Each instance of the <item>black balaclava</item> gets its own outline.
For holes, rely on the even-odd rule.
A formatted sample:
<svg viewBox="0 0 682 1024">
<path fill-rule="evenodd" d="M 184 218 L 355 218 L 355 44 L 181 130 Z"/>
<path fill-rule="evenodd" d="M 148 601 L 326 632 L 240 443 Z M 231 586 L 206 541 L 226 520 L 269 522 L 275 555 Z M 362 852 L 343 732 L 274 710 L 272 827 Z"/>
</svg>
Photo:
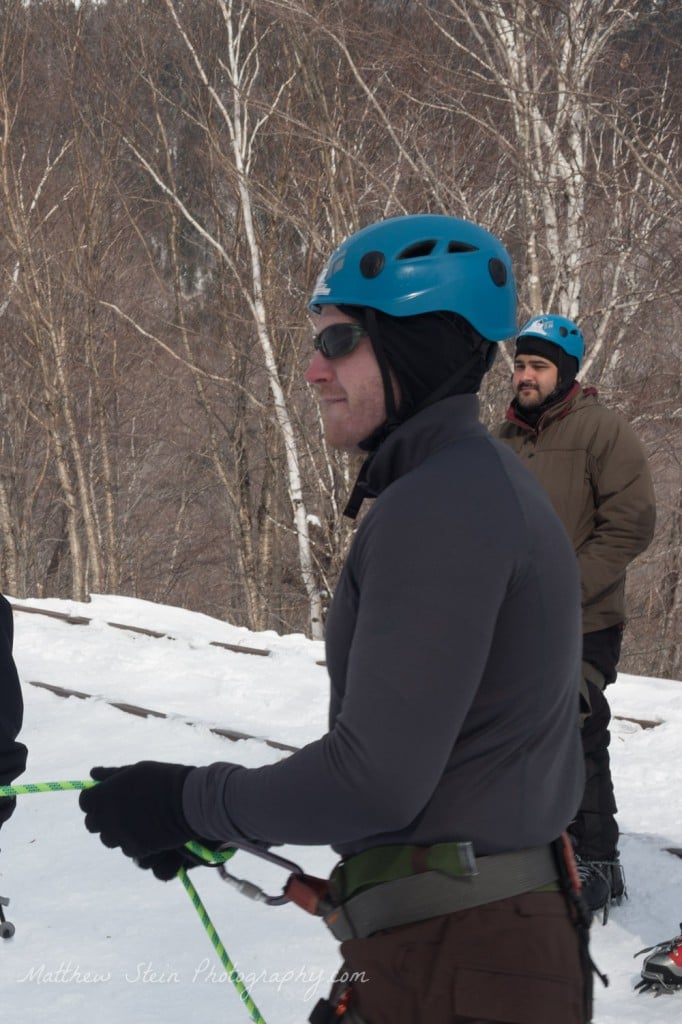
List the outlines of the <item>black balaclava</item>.
<svg viewBox="0 0 682 1024">
<path fill-rule="evenodd" d="M 576 375 L 578 371 L 578 360 L 563 350 L 560 346 L 539 337 L 528 335 L 522 335 L 517 339 L 515 351 L 515 355 L 536 355 L 551 362 L 557 367 L 558 373 L 556 387 L 541 404 L 531 409 L 527 409 L 521 406 L 515 396 L 512 402 L 516 415 L 534 427 L 545 411 L 557 402 L 564 398 L 574 385 Z"/>
<path fill-rule="evenodd" d="M 362 324 L 367 329 L 382 375 L 386 401 L 387 421 L 359 446 L 370 452 L 399 424 L 426 406 L 447 396 L 478 392 L 483 376 L 492 363 L 497 346 L 483 339 L 466 320 L 453 313 L 437 312 L 407 317 L 395 317 L 374 309 L 343 305 L 342 310 Z M 400 404 L 397 408 L 390 380 L 389 369 L 395 377 L 400 389 Z"/>
<path fill-rule="evenodd" d="M 435 312 L 406 317 L 395 317 L 371 308 L 344 305 L 338 308 L 366 327 L 382 376 L 387 414 L 387 420 L 359 444 L 360 448 L 372 455 L 387 436 L 405 420 L 429 405 L 451 395 L 478 393 L 484 374 L 492 364 L 498 346 L 482 338 L 468 322 L 456 314 L 448 312 Z M 368 464 L 366 460 L 346 509 L 346 514 L 354 519 L 364 495 L 362 485 Z M 400 387 L 400 403 L 397 407 L 390 376 L 391 371 Z"/>
</svg>

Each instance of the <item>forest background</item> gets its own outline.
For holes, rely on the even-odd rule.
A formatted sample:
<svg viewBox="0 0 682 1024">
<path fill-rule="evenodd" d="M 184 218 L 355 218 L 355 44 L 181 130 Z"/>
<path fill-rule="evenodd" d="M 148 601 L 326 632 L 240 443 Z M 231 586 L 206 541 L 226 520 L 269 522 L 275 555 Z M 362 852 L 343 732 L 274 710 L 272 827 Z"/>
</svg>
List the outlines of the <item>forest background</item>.
<svg viewBox="0 0 682 1024">
<path fill-rule="evenodd" d="M 86 599 L 90 593 L 127 595 L 201 611 L 251 629 L 323 635 L 325 612 L 353 527 L 341 514 L 359 463 L 325 447 L 316 407 L 302 377 L 312 346 L 305 301 L 328 254 L 344 237 L 380 217 L 419 212 L 445 213 L 478 221 L 503 239 L 513 258 L 519 289 L 519 324 L 537 312 L 559 312 L 580 322 L 589 347 L 582 377 L 630 421 L 647 449 L 658 498 L 655 542 L 628 572 L 629 622 L 621 665 L 629 673 L 682 678 L 682 462 L 680 142 L 682 12 L 676 0 L 304 0 L 0 0 L 0 588 L 14 596 Z M 491 427 L 501 420 L 510 397 L 511 346 L 506 345 L 481 393 L 483 417 Z"/>
</svg>

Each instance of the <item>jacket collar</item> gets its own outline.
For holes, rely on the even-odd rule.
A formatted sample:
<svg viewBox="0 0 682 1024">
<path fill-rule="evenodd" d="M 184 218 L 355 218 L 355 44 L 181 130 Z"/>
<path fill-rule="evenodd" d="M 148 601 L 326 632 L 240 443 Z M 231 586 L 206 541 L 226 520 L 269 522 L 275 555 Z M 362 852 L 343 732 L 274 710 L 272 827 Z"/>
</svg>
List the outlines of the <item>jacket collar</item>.
<svg viewBox="0 0 682 1024">
<path fill-rule="evenodd" d="M 401 476 L 415 468 L 440 449 L 472 434 L 485 436 L 487 432 L 479 418 L 479 402 L 475 393 L 452 396 L 437 402 L 411 417 L 394 430 L 381 445 L 367 465 L 365 480 L 367 496 L 375 497 Z"/>
<path fill-rule="evenodd" d="M 488 436 L 488 431 L 479 419 L 479 402 L 476 394 L 454 395 L 434 403 L 397 426 L 366 459 L 361 468 L 344 512 L 350 518 L 355 519 L 365 498 L 375 498 L 395 480 L 416 467 L 441 448 L 466 436 Z"/>
<path fill-rule="evenodd" d="M 511 402 L 504 417 L 515 425 L 533 433 L 537 434 L 544 430 L 552 423 L 570 414 L 584 397 L 592 397 L 596 398 L 598 394 L 597 389 L 592 386 L 583 387 L 577 380 L 570 390 L 544 411 L 534 426 L 529 423 L 520 416 L 517 411 L 515 401 Z"/>
</svg>

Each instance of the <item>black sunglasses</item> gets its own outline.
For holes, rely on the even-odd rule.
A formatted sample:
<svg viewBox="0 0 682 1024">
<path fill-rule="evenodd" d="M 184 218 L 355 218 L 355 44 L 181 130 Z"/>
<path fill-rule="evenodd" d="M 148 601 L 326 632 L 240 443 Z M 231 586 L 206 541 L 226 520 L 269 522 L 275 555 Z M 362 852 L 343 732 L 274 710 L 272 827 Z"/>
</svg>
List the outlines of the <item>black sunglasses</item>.
<svg viewBox="0 0 682 1024">
<path fill-rule="evenodd" d="M 367 335 L 366 329 L 357 323 L 343 322 L 328 326 L 313 338 L 314 348 L 329 360 L 341 358 L 354 350 L 362 337 Z"/>
</svg>

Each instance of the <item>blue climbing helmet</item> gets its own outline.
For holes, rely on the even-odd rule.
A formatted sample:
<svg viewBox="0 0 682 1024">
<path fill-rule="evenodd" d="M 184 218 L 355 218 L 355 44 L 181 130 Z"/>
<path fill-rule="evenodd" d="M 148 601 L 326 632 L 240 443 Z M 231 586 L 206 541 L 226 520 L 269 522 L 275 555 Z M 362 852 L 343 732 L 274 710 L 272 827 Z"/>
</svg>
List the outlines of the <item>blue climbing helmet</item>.
<svg viewBox="0 0 682 1024">
<path fill-rule="evenodd" d="M 394 217 L 375 223 L 350 236 L 334 251 L 316 282 L 308 308 L 317 313 L 323 305 L 346 305 L 372 308 L 397 318 L 448 310 L 466 319 L 484 339 L 497 342 L 513 337 L 516 330 L 516 291 L 510 257 L 501 242 L 488 231 L 469 221 L 443 215 L 423 214 Z"/>
<path fill-rule="evenodd" d="M 518 332 L 517 343 L 523 338 L 530 337 L 535 337 L 551 343 L 558 346 L 568 355 L 574 358 L 577 362 L 579 371 L 582 364 L 584 353 L 584 338 L 582 332 L 573 321 L 563 316 L 543 314 L 530 319 Z"/>
</svg>

